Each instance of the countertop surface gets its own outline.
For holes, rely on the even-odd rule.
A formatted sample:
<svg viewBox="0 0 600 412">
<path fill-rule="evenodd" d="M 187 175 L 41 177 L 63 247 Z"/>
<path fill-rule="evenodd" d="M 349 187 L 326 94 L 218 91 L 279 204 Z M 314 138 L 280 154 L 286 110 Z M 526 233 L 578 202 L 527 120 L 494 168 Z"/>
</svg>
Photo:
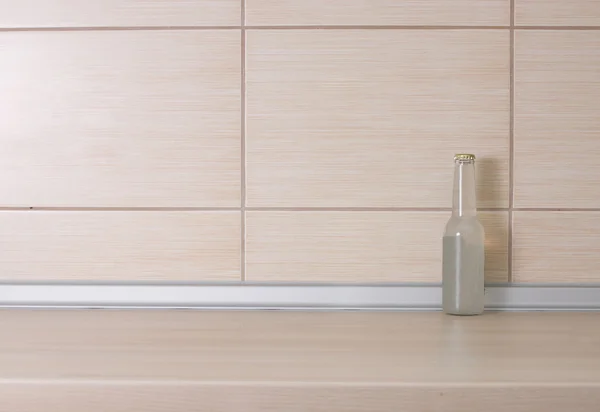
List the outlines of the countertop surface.
<svg viewBox="0 0 600 412">
<path fill-rule="evenodd" d="M 180 310 L 1 310 L 0 315 L 0 412 L 129 412 L 133 411 L 156 412 L 447 412 L 544 412 L 549 411 L 598 412 L 600 403 L 600 313 L 489 313 L 476 317 L 452 317 L 437 313 L 368 312 L 196 311 Z"/>
<path fill-rule="evenodd" d="M 2 310 L 0 314 L 0 379 L 73 380 L 131 380 L 220 382 L 225 381 L 243 382 L 426 383 L 583 383 L 600 384 L 600 313 L 489 313 L 475 317 L 456 317 L 435 313 L 361 312 L 207 311 L 163 310 Z"/>
</svg>

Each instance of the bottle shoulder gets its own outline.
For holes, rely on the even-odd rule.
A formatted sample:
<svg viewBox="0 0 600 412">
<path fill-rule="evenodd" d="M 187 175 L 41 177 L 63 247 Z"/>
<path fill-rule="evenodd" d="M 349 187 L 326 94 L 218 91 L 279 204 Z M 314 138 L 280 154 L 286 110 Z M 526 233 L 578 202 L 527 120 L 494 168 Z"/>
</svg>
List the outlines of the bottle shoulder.
<svg viewBox="0 0 600 412">
<path fill-rule="evenodd" d="M 484 228 L 477 216 L 461 217 L 456 216 L 452 216 L 448 221 L 445 228 L 444 236 L 478 235 L 484 236 L 485 232 Z"/>
</svg>

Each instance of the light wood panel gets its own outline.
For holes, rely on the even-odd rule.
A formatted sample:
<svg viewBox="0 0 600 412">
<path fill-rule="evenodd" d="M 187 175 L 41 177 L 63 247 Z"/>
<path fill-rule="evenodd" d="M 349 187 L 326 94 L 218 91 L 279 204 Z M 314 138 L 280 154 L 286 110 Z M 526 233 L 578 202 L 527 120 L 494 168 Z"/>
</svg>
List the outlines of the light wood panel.
<svg viewBox="0 0 600 412">
<path fill-rule="evenodd" d="M 551 386 L 587 387 L 600 384 L 600 337 L 598 313 L 491 313 L 469 318 L 448 316 L 441 313 L 346 312 L 186 311 L 88 311 L 84 310 L 22 311 L 3 310 L 0 314 L 1 326 L 8 331 L 0 342 L 0 387 L 11 383 L 71 383 L 73 387 L 100 384 L 143 385 L 152 383 L 155 387 L 247 385 L 281 388 L 296 386 L 351 388 L 355 386 L 406 388 L 424 387 L 497 388 Z"/>
<path fill-rule="evenodd" d="M 370 412 L 387 412 L 395 410 L 406 412 L 439 411 L 450 412 L 462 412 L 468 410 L 492 412 L 545 412 L 551 410 L 577 412 L 597 412 L 597 406 L 600 402 L 600 390 L 594 386 L 561 384 L 550 387 L 545 385 L 509 385 L 503 384 L 495 386 L 455 385 L 414 386 L 410 385 L 380 385 L 298 384 L 286 385 L 273 382 L 262 384 L 193 384 L 175 381 L 169 384 L 141 383 L 119 383 L 100 382 L 92 384 L 62 383 L 0 383 L 0 395 L 3 400 L 3 406 L 12 411 L 25 412 L 76 412 L 82 410 L 89 412 L 129 412 L 133 410 L 142 410 L 146 412 L 187 412 L 204 410 L 214 412 L 327 412 L 335 411 Z"/>
<path fill-rule="evenodd" d="M 468 25 L 509 25 L 509 0 L 438 0 L 416 1 L 378 0 L 330 0 L 326 1 L 310 0 L 301 1 L 289 0 L 246 0 L 247 24 L 254 25 Z"/>
<path fill-rule="evenodd" d="M 240 25 L 240 0 L 234 0 L 75 0 L 22 0 L 18 1 L 0 0 L 0 27 L 103 27 L 126 26 L 203 26 Z"/>
<path fill-rule="evenodd" d="M 600 207 L 600 163 L 597 156 L 600 151 L 600 140 L 597 133 L 600 128 L 600 49 L 600 31 L 517 31 L 516 36 L 516 64 L 515 81 L 516 93 L 515 116 L 515 207 L 542 207 L 595 208 Z"/>
<path fill-rule="evenodd" d="M 36 280 L 54 281 L 59 280 L 81 281 L 90 280 L 130 281 L 139 280 L 189 281 L 208 280 L 240 280 L 240 212 L 77 212 L 39 211 L 8 212 L 0 212 L 0 253 L 1 279 L 14 282 Z"/>
<path fill-rule="evenodd" d="M 515 0 L 515 21 L 517 25 L 534 25 L 557 26 L 596 26 L 600 25 L 600 2 L 595 0 Z"/>
<path fill-rule="evenodd" d="M 599 264 L 600 236 L 600 212 L 514 212 L 513 267 L 513 280 L 517 282 L 568 283 L 579 283 L 600 282 Z"/>
<path fill-rule="evenodd" d="M 281 312 L 123 311 L 4 311 L 0 311 L 0 326 L 9 332 L 0 341 L 0 397 L 4 409 L 21 412 L 128 411 L 171 412 L 207 411 L 226 412 L 328 412 L 333 411 L 378 412 L 400 411 L 413 412 L 433 411 L 544 412 L 550 410 L 596 412 L 600 396 L 600 334 L 597 327 L 599 315 L 594 313 L 496 313 L 465 319 L 434 313 Z"/>
<path fill-rule="evenodd" d="M 497 30 L 435 31 L 362 30 L 286 31 L 249 31 L 247 45 L 247 202 L 248 206 L 369 207 L 379 206 L 450 207 L 453 169 L 452 158 L 455 152 L 475 152 L 479 158 L 479 198 L 481 207 L 504 207 L 508 205 L 509 47 L 508 31 Z"/>
<path fill-rule="evenodd" d="M 0 37 L 0 64 L 2 68 L 0 79 L 0 145 L 0 206 L 135 207 L 159 206 L 164 207 L 234 207 L 240 205 L 240 31 L 96 31 L 54 32 L 4 32 Z"/>
<path fill-rule="evenodd" d="M 379 282 L 441 282 L 441 239 L 445 225 L 449 217 L 449 212 L 247 212 L 246 279 L 252 281 L 336 282 L 374 283 Z M 486 230 L 486 281 L 491 282 L 507 282 L 507 214 L 502 212 L 483 212 L 481 218 Z"/>
</svg>

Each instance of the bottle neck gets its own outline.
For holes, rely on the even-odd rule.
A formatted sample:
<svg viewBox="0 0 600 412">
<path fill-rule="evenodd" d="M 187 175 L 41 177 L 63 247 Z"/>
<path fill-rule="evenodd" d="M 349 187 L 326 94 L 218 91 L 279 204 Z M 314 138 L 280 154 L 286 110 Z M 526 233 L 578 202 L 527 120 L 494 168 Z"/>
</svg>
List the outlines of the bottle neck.
<svg viewBox="0 0 600 412">
<path fill-rule="evenodd" d="M 475 169 L 474 161 L 457 160 L 455 163 L 453 200 L 453 215 L 461 217 L 465 217 L 476 216 L 477 212 L 476 205 L 476 192 Z"/>
</svg>

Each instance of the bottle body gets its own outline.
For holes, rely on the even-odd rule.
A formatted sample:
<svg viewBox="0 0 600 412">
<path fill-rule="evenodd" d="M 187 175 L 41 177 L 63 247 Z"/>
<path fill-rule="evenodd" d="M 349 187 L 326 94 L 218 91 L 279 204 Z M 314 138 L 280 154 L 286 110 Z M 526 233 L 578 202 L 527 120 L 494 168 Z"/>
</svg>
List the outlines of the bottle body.
<svg viewBox="0 0 600 412">
<path fill-rule="evenodd" d="M 446 226 L 443 238 L 443 266 L 442 270 L 443 308 L 444 312 L 455 315 L 474 315 L 481 314 L 484 309 L 484 250 L 485 236 L 483 227 L 477 218 L 474 155 L 456 155 L 455 160 L 455 171 L 452 215 Z"/>
</svg>

